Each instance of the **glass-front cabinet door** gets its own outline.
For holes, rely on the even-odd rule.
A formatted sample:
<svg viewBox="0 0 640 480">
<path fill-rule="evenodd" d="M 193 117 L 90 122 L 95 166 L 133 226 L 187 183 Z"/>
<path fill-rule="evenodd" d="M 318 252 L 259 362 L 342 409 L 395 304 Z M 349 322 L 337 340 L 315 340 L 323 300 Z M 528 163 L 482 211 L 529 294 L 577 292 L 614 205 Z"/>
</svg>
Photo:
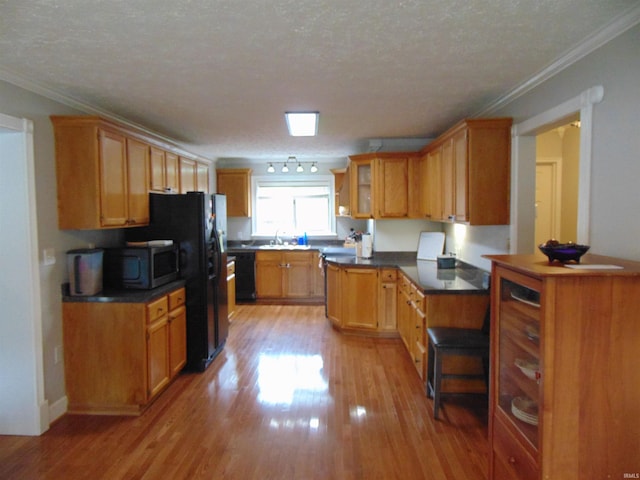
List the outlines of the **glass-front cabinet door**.
<svg viewBox="0 0 640 480">
<path fill-rule="evenodd" d="M 540 285 L 529 278 L 525 285 L 500 276 L 499 292 L 498 335 L 496 371 L 496 408 L 502 412 L 537 452 L 539 442 L 539 430 L 538 426 L 542 373 L 540 341 L 541 336 Z"/>
<path fill-rule="evenodd" d="M 372 218 L 373 214 L 374 189 L 373 186 L 373 168 L 374 158 L 356 159 L 352 159 L 350 164 L 351 186 L 351 216 L 354 218 Z"/>
</svg>

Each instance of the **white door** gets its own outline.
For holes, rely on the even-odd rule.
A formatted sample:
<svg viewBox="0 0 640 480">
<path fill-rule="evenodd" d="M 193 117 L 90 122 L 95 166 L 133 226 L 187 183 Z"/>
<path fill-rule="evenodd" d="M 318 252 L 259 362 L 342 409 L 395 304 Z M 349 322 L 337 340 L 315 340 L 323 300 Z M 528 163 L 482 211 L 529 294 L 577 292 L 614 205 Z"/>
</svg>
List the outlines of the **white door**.
<svg viewBox="0 0 640 480">
<path fill-rule="evenodd" d="M 557 160 L 536 162 L 535 205 L 535 244 L 538 245 L 545 242 L 550 239 L 558 239 L 560 226 L 560 203 L 561 185 L 559 181 L 560 171 Z"/>
<path fill-rule="evenodd" d="M 44 397 L 43 353 L 36 217 L 32 122 L 0 114 L 0 252 L 0 303 L 2 310 L 0 317 L 0 434 L 23 435 L 38 435 L 49 428 L 48 405 Z"/>
</svg>

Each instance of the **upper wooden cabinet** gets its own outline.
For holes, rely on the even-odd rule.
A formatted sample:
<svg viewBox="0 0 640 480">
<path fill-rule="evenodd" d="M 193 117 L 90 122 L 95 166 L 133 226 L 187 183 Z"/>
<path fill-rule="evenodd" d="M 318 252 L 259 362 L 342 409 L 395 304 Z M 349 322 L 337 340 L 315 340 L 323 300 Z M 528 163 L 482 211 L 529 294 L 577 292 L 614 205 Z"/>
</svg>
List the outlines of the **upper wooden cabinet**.
<svg viewBox="0 0 640 480">
<path fill-rule="evenodd" d="M 351 156 L 349 165 L 350 173 L 351 217 L 356 218 L 408 218 L 410 209 L 409 192 L 409 175 L 410 165 L 418 159 L 417 154 L 404 152 L 396 153 L 374 153 Z"/>
<path fill-rule="evenodd" d="M 92 229 L 128 227 L 149 224 L 148 194 L 150 190 L 164 191 L 169 187 L 175 192 L 179 191 L 178 156 L 165 150 L 159 141 L 149 136 L 98 117 L 90 116 L 51 116 L 54 129 L 56 154 L 56 168 L 58 203 L 58 226 L 62 229 Z"/>
<path fill-rule="evenodd" d="M 375 156 L 371 154 L 365 154 L 350 157 L 350 198 L 351 216 L 354 218 L 373 218 L 374 212 L 374 195 L 373 173 L 375 162 Z"/>
<path fill-rule="evenodd" d="M 333 169 L 331 171 L 334 176 L 335 190 L 335 212 L 336 216 L 350 216 L 350 171 L 348 166 L 347 168 Z"/>
<path fill-rule="evenodd" d="M 495 119 L 469 119 L 461 121 L 421 151 L 422 158 L 426 159 L 429 190 L 426 206 L 425 217 L 435 220 L 467 223 L 473 225 L 501 225 L 510 223 L 509 201 L 510 197 L 510 131 L 512 118 L 497 118 Z"/>
<path fill-rule="evenodd" d="M 217 192 L 227 196 L 227 215 L 231 217 L 251 217 L 251 169 L 219 169 L 216 171 L 217 185 Z"/>
<path fill-rule="evenodd" d="M 148 194 L 150 161 L 150 152 L 149 145 L 135 139 L 127 138 L 127 181 L 128 192 L 126 196 L 129 202 L 127 206 L 129 225 L 143 225 L 149 223 L 149 198 Z"/>
<path fill-rule="evenodd" d="M 206 193 L 210 193 L 209 180 L 209 165 L 202 162 L 196 162 L 196 191 L 201 191 Z"/>
<path fill-rule="evenodd" d="M 143 225 L 148 223 L 148 144 L 129 138 L 108 124 L 91 117 L 87 120 L 83 118 L 52 117 L 56 143 L 56 163 L 58 206 L 58 224 L 60 229 L 94 229 Z"/>
<path fill-rule="evenodd" d="M 182 157 L 179 158 L 180 174 L 180 193 L 185 193 L 189 191 L 196 191 L 197 187 L 197 164 L 194 160 Z"/>
<path fill-rule="evenodd" d="M 150 190 L 157 192 L 177 193 L 180 189 L 179 180 L 179 164 L 178 155 L 156 147 L 151 147 L 150 159 L 151 167 L 151 183 Z"/>
</svg>

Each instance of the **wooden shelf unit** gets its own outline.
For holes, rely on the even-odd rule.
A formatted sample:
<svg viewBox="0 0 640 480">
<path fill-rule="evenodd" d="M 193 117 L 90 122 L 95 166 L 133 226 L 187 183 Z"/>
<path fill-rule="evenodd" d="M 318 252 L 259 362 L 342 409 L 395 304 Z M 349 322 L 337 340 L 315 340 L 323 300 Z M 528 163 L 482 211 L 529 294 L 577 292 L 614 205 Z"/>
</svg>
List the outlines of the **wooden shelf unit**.
<svg viewBox="0 0 640 480">
<path fill-rule="evenodd" d="M 593 255 L 584 256 L 580 264 L 617 265 L 623 269 L 572 269 L 557 263 L 550 264 L 542 254 L 529 255 L 487 255 L 492 261 L 492 322 L 491 397 L 489 415 L 490 461 L 490 480 L 625 478 L 624 474 L 637 473 L 640 447 L 637 437 L 640 427 L 640 359 L 638 352 L 640 341 L 640 263 Z M 537 404 L 537 422 L 514 414 L 513 398 L 527 397 Z M 533 380 L 515 365 L 517 358 L 535 364 L 528 372 L 534 375 Z"/>
</svg>

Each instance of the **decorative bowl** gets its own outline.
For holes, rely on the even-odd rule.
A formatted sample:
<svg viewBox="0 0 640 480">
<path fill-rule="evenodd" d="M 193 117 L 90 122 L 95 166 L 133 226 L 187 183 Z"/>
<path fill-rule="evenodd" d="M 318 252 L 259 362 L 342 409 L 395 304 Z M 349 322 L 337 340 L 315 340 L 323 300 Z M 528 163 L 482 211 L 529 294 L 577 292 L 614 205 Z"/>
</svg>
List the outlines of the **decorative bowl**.
<svg viewBox="0 0 640 480">
<path fill-rule="evenodd" d="M 542 244 L 538 246 L 541 252 L 547 256 L 550 262 L 557 260 L 564 263 L 565 262 L 574 261 L 579 264 L 580 260 L 580 257 L 586 253 L 589 250 L 590 246 L 571 243 L 566 243 L 564 244 L 560 244 L 552 245 Z"/>
</svg>

